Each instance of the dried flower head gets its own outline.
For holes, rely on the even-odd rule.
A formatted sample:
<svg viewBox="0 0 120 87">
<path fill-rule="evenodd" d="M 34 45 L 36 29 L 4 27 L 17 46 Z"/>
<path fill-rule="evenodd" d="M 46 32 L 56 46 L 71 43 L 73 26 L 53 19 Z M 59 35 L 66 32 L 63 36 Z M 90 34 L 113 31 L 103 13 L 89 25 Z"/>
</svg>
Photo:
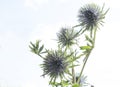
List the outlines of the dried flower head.
<svg viewBox="0 0 120 87">
<path fill-rule="evenodd" d="M 51 77 L 49 78 L 54 78 L 55 79 L 60 76 L 61 77 L 63 77 L 68 65 L 68 63 L 66 57 L 63 55 L 65 54 L 59 51 L 48 51 L 46 58 L 45 57 L 42 65 L 42 66 L 44 73 L 44 75 L 47 75 Z"/>
<path fill-rule="evenodd" d="M 57 32 L 58 42 L 59 43 L 64 47 L 64 46 L 68 46 L 68 47 L 76 43 L 77 39 L 77 38 L 80 34 L 79 35 L 79 31 L 75 31 L 74 29 L 70 28 L 71 29 L 66 28 L 62 28 L 60 32 L 58 34 Z"/>
<path fill-rule="evenodd" d="M 105 18 L 105 14 L 106 14 L 108 10 L 107 11 L 103 13 L 104 4 L 102 8 L 102 9 L 98 6 L 94 4 L 90 4 L 86 5 L 79 10 L 79 16 L 78 14 L 79 21 L 81 26 L 83 26 L 83 32 L 87 30 L 93 31 L 91 30 L 95 27 L 98 27 L 98 25 L 103 23 L 103 19 Z"/>
</svg>

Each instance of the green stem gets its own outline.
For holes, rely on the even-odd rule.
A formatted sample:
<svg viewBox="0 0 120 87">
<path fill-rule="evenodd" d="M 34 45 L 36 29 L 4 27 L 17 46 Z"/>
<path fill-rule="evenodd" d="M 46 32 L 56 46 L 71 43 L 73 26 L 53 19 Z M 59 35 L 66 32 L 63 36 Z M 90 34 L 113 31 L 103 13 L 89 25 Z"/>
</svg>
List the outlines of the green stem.
<svg viewBox="0 0 120 87">
<path fill-rule="evenodd" d="M 95 28 L 93 41 L 93 49 L 95 47 L 95 43 L 96 35 L 97 28 Z"/>
<path fill-rule="evenodd" d="M 42 55 L 38 54 L 37 53 L 38 56 L 44 59 L 45 59 Z"/>
<path fill-rule="evenodd" d="M 86 64 L 91 52 L 92 52 L 93 49 L 95 45 L 96 34 L 97 28 L 95 28 L 94 32 L 93 45 L 90 51 L 89 50 L 89 54 L 88 52 L 87 55 L 85 57 L 85 61 L 81 70 L 77 83 L 79 84 L 82 74 Z"/>
<path fill-rule="evenodd" d="M 76 83 L 75 72 L 75 71 L 74 67 L 72 67 L 72 77 L 73 83 Z M 73 49 L 69 47 L 70 52 L 74 52 L 71 50 Z M 72 66 L 75 66 L 74 65 L 74 63 L 72 61 Z"/>
<path fill-rule="evenodd" d="M 75 72 L 74 68 L 73 66 L 72 68 L 72 73 L 73 83 L 76 83 Z M 73 64 L 72 62 L 72 67 L 73 65 Z"/>
<path fill-rule="evenodd" d="M 88 59 L 91 52 L 91 51 L 86 55 L 85 60 L 85 61 L 82 68 L 78 79 L 77 82 L 79 85 L 80 79 L 81 77 L 86 64 Z"/>
<path fill-rule="evenodd" d="M 76 83 L 75 72 L 74 67 L 72 67 L 72 71 L 72 75 L 73 83 Z M 72 66 L 74 65 L 73 61 L 72 63 Z"/>
</svg>

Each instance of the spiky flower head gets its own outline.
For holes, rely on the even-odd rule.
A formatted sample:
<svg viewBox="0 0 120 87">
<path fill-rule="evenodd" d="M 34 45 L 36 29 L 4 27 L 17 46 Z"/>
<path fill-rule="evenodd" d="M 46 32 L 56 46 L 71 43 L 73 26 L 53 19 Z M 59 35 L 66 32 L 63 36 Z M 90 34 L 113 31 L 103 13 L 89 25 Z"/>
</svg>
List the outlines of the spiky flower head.
<svg viewBox="0 0 120 87">
<path fill-rule="evenodd" d="M 67 58 L 63 55 L 65 54 L 59 51 L 48 51 L 47 54 L 46 59 L 45 57 L 42 65 L 42 66 L 44 73 L 44 75 L 48 75 L 51 79 L 56 79 L 58 77 L 63 77 L 66 71 L 68 65 Z"/>
<path fill-rule="evenodd" d="M 102 9 L 98 6 L 95 4 L 88 4 L 84 6 L 79 10 L 79 16 L 78 14 L 79 21 L 81 26 L 83 26 L 83 32 L 87 30 L 93 31 L 91 30 L 95 27 L 98 27 L 98 25 L 103 23 L 103 19 L 105 18 L 105 15 L 109 9 L 107 11 L 103 12 L 104 4 L 102 8 Z"/>
<path fill-rule="evenodd" d="M 68 47 L 76 43 L 77 39 L 77 38 L 80 34 L 79 35 L 79 31 L 75 31 L 74 29 L 70 28 L 61 28 L 60 32 L 58 33 L 57 34 L 58 39 L 58 43 L 64 47 L 64 46 L 68 46 Z"/>
<path fill-rule="evenodd" d="M 79 82 L 80 86 L 81 87 L 87 86 L 88 85 L 87 80 L 87 76 L 82 75 Z M 76 81 L 78 81 L 79 76 L 76 76 Z"/>
</svg>

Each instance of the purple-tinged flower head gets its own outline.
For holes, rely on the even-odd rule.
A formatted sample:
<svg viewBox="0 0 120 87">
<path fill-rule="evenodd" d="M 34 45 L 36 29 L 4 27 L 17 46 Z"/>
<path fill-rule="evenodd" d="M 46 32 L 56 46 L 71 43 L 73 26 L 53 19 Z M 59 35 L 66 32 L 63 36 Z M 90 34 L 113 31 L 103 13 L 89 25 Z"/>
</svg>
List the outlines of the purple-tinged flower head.
<svg viewBox="0 0 120 87">
<path fill-rule="evenodd" d="M 104 4 L 102 8 L 102 9 L 98 6 L 95 4 L 88 4 L 82 7 L 81 8 L 79 11 L 78 18 L 80 19 L 78 19 L 80 23 L 81 26 L 83 26 L 83 32 L 87 30 L 93 31 L 91 30 L 95 27 L 98 27 L 100 23 L 102 26 L 103 20 L 105 17 L 105 15 L 109 9 L 105 12 L 103 12 Z"/>
<path fill-rule="evenodd" d="M 68 46 L 68 47 L 76 43 L 77 39 L 77 38 L 80 34 L 79 35 L 79 31 L 75 31 L 74 29 L 70 28 L 61 28 L 60 32 L 58 33 L 57 34 L 58 39 L 58 43 L 64 47 L 64 46 Z"/>
<path fill-rule="evenodd" d="M 44 76 L 45 75 L 51 76 L 49 77 L 52 78 L 56 79 L 58 77 L 63 77 L 65 72 L 66 72 L 66 70 L 68 65 L 67 58 L 63 55 L 65 54 L 59 51 L 48 51 L 46 58 L 45 57 L 42 65 L 42 67 L 44 72 Z"/>
</svg>

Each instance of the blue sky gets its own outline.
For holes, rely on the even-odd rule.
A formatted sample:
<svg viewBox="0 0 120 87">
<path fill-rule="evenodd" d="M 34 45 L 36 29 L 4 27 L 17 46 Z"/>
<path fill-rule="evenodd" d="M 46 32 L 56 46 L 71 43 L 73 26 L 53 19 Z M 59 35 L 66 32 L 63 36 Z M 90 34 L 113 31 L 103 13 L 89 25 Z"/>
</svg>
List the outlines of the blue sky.
<svg viewBox="0 0 120 87">
<path fill-rule="evenodd" d="M 42 74 L 41 68 L 40 70 L 39 65 L 42 61 L 39 57 L 31 53 L 28 47 L 30 41 L 34 41 L 37 39 L 42 39 L 44 44 L 45 42 L 46 47 L 51 48 L 49 47 L 54 47 L 55 42 L 51 39 L 55 39 L 56 33 L 61 27 L 67 26 L 71 26 L 78 23 L 77 20 L 77 14 L 80 7 L 85 4 L 94 2 L 101 6 L 105 2 L 106 5 L 105 8 L 110 8 L 110 10 L 107 15 L 105 21 L 104 27 L 103 27 L 99 30 L 98 31 L 96 43 L 96 47 L 93 51 L 91 56 L 85 69 L 85 74 L 88 75 L 88 81 L 93 84 L 97 87 L 111 87 L 115 86 L 119 87 L 120 86 L 119 82 L 120 74 L 119 76 L 120 70 L 119 71 L 120 62 L 119 64 L 120 59 L 119 50 L 120 48 L 119 43 L 120 45 L 119 36 L 120 38 L 119 29 L 119 24 L 120 14 L 119 9 L 120 9 L 118 0 L 62 0 L 9 0 L 1 0 L 0 3 L 0 87 L 39 87 L 42 85 L 43 87 L 47 87 L 47 80 L 39 76 Z"/>
</svg>

